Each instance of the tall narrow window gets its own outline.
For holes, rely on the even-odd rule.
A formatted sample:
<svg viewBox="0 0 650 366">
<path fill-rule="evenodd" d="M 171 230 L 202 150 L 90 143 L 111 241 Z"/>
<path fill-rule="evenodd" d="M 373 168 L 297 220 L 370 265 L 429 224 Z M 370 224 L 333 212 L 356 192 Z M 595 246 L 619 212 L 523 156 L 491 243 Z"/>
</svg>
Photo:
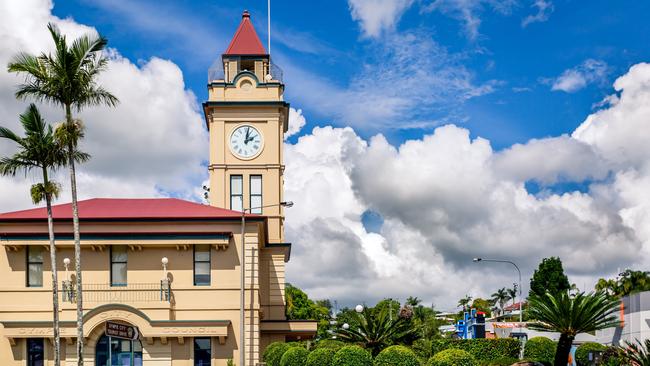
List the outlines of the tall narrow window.
<svg viewBox="0 0 650 366">
<path fill-rule="evenodd" d="M 42 338 L 27 338 L 27 366 L 44 366 L 44 343 Z"/>
<path fill-rule="evenodd" d="M 243 210 L 243 175 L 230 175 L 230 195 L 231 193 L 230 202 L 230 206 L 231 210 L 239 211 Z"/>
<path fill-rule="evenodd" d="M 210 268 L 211 250 L 210 245 L 204 244 L 206 245 L 194 245 L 194 285 L 210 285 Z"/>
<path fill-rule="evenodd" d="M 211 366 L 211 338 L 194 338 L 194 366 Z"/>
<path fill-rule="evenodd" d="M 27 253 L 27 287 L 43 287 L 43 251 L 42 247 L 38 246 L 28 246 Z"/>
<path fill-rule="evenodd" d="M 127 261 L 128 253 L 126 245 L 115 245 L 110 247 L 111 263 L 111 286 L 127 286 Z"/>
<path fill-rule="evenodd" d="M 250 203 L 251 213 L 262 214 L 262 210 L 261 206 L 263 205 L 262 196 L 262 175 L 250 175 Z"/>
</svg>

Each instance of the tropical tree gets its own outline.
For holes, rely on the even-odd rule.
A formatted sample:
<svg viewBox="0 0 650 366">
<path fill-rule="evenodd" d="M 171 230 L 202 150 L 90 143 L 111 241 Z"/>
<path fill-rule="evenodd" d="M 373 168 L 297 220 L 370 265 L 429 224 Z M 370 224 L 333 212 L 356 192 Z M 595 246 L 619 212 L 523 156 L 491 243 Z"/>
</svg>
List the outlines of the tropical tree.
<svg viewBox="0 0 650 366">
<path fill-rule="evenodd" d="M 616 279 L 611 279 L 607 280 L 602 278 L 597 281 L 596 288 L 597 291 L 606 291 L 610 296 L 619 298 L 636 293 L 650 290 L 650 272 L 646 271 L 636 271 L 628 269 L 618 275 Z"/>
<path fill-rule="evenodd" d="M 466 295 L 465 297 L 460 299 L 458 303 L 458 307 L 460 307 L 464 310 L 462 311 L 466 310 L 468 306 L 471 302 L 472 301 L 472 297 L 470 295 Z"/>
<path fill-rule="evenodd" d="M 644 343 L 638 340 L 634 342 L 625 341 L 626 346 L 625 348 L 621 348 L 621 352 L 624 358 L 631 363 L 636 366 L 650 366 L 650 339 L 646 339 Z"/>
<path fill-rule="evenodd" d="M 561 260 L 557 257 L 552 257 L 548 258 L 544 258 L 533 275 L 530 282 L 530 294 L 535 294 L 542 297 L 546 292 L 557 293 L 564 292 L 570 288 L 570 284 L 567 277 L 564 272 Z"/>
<path fill-rule="evenodd" d="M 512 288 L 508 288 L 506 289 L 509 299 L 512 300 L 512 304 L 515 305 L 516 301 L 517 292 L 518 292 L 516 285 Z M 521 302 L 521 299 L 520 300 Z"/>
<path fill-rule="evenodd" d="M 32 185 L 30 190 L 32 201 L 37 204 L 45 200 L 47 210 L 52 282 L 53 318 L 54 352 L 54 366 L 60 366 L 59 304 L 58 299 L 58 282 L 55 239 L 54 235 L 51 202 L 59 195 L 59 187 L 57 183 L 49 179 L 49 172 L 54 170 L 65 164 L 65 153 L 63 149 L 55 140 L 52 127 L 44 121 L 35 105 L 31 104 L 24 113 L 19 116 L 24 132 L 25 137 L 20 136 L 8 128 L 0 127 L 0 138 L 10 140 L 18 145 L 19 150 L 12 155 L 0 159 L 0 175 L 9 176 L 15 176 L 20 170 L 26 174 L 33 170 L 38 170 L 42 177 L 42 182 Z"/>
<path fill-rule="evenodd" d="M 507 290 L 504 286 L 503 288 L 499 289 L 494 293 L 491 296 L 492 301 L 497 305 L 498 305 L 499 315 L 503 314 L 506 303 L 510 300 L 510 296 Z"/>
<path fill-rule="evenodd" d="M 582 292 L 571 296 L 566 291 L 555 294 L 548 292 L 542 296 L 532 294 L 529 298 L 529 314 L 534 321 L 528 326 L 532 329 L 559 332 L 560 336 L 554 362 L 555 366 L 566 366 L 573 340 L 577 334 L 591 332 L 620 325 L 615 313 L 619 306 L 619 302 L 611 299 L 603 292 L 586 294 Z"/>
<path fill-rule="evenodd" d="M 57 135 L 65 145 L 70 178 L 71 187 L 77 294 L 77 350 L 78 366 L 83 365 L 83 309 L 81 255 L 75 167 L 75 153 L 79 139 L 83 137 L 81 122 L 73 118 L 72 110 L 80 111 L 85 107 L 99 105 L 115 106 L 118 102 L 117 98 L 97 83 L 97 76 L 107 68 L 108 59 L 101 54 L 108 42 L 103 36 L 86 35 L 76 39 L 70 44 L 55 25 L 50 23 L 48 28 L 55 47 L 54 53 L 42 53 L 38 56 L 22 53 L 17 54 L 8 65 L 8 71 L 25 75 L 25 82 L 18 87 L 16 97 L 22 99 L 30 97 L 38 101 L 46 102 L 63 107 L 65 114 L 65 121 L 59 128 Z"/>
<path fill-rule="evenodd" d="M 389 317 L 389 307 L 384 307 L 380 309 L 365 308 L 361 313 L 353 313 L 354 320 L 355 325 L 350 325 L 347 329 L 343 328 L 337 331 L 338 339 L 346 342 L 358 344 L 371 351 L 374 357 L 387 346 L 399 343 L 416 331 L 411 325 L 409 320 L 402 317 Z"/>
</svg>

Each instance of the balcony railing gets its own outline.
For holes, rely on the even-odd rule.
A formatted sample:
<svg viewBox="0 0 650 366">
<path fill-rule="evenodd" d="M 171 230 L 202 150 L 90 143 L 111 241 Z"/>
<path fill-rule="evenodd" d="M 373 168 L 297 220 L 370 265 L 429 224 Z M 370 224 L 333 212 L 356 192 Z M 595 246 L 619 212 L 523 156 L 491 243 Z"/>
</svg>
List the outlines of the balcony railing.
<svg viewBox="0 0 650 366">
<path fill-rule="evenodd" d="M 123 286 L 112 286 L 109 284 L 102 284 L 90 283 L 82 285 L 83 295 L 83 301 L 91 303 L 119 303 L 142 302 L 171 302 L 171 286 L 169 281 L 161 280 L 160 283 L 136 283 Z M 63 302 L 76 303 L 77 295 L 76 283 L 72 281 L 63 281 L 61 292 Z"/>
</svg>

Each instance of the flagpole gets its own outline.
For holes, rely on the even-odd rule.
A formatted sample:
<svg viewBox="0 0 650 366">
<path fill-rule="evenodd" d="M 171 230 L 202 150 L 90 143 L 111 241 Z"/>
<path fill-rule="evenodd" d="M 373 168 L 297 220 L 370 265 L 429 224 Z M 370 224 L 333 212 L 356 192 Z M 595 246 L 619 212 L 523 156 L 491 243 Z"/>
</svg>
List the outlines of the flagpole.
<svg viewBox="0 0 650 366">
<path fill-rule="evenodd" d="M 268 29 L 267 33 L 268 39 L 267 44 L 268 42 L 268 52 L 270 57 L 271 51 L 271 0 L 268 0 L 267 6 L 268 8 L 268 16 L 267 23 Z"/>
</svg>

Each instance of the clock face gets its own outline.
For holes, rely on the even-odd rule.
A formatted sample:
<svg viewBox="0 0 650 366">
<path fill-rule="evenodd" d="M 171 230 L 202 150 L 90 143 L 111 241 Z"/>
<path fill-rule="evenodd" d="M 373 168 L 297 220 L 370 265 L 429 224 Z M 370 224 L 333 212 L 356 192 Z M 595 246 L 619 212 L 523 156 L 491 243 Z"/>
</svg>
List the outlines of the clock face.
<svg viewBox="0 0 650 366">
<path fill-rule="evenodd" d="M 263 144 L 262 136 L 257 129 L 249 125 L 240 125 L 231 134 L 229 143 L 230 149 L 234 155 L 244 159 L 250 159 L 258 155 L 262 148 Z"/>
</svg>

